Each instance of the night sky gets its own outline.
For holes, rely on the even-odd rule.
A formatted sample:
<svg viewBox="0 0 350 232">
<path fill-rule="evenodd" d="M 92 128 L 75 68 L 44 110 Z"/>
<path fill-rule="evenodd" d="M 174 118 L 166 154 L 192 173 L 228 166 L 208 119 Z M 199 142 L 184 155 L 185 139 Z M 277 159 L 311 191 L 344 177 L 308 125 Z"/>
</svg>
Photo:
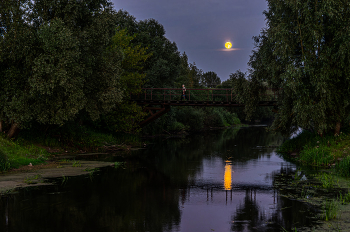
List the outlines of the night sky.
<svg viewBox="0 0 350 232">
<path fill-rule="evenodd" d="M 248 61 L 254 46 L 252 37 L 257 36 L 265 25 L 265 18 L 262 12 L 267 9 L 267 2 L 264 0 L 112 0 L 116 10 L 122 9 L 127 11 L 138 20 L 153 18 L 163 25 L 165 29 L 167 38 L 171 41 L 176 43 L 181 53 L 185 51 L 188 56 L 190 64 L 195 62 L 197 67 L 201 69 L 205 72 L 210 71 L 215 71 L 222 80 L 229 78 L 229 74 L 234 72 L 239 69 L 245 73 L 248 69 Z M 227 50 L 224 46 L 226 41 L 230 41 L 233 45 L 231 50 Z"/>
</svg>

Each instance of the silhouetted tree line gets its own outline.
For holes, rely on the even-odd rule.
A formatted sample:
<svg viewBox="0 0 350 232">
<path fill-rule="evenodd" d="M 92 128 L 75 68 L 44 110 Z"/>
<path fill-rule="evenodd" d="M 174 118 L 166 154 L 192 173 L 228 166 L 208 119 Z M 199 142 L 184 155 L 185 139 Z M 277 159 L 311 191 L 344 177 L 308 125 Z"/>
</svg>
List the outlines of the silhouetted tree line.
<svg viewBox="0 0 350 232">
<path fill-rule="evenodd" d="M 48 0 L 25 0 L 13 1 L 5 0 L 0 2 L 0 130 L 12 138 L 22 128 L 55 126 L 59 127 L 70 122 L 89 123 L 100 128 L 116 131 L 134 131 L 138 123 L 145 115 L 140 107 L 128 99 L 131 95 L 140 93 L 142 87 L 179 87 L 184 84 L 188 87 L 214 87 L 222 83 L 215 72 L 204 72 L 189 62 L 186 53 L 180 54 L 176 45 L 165 37 L 165 28 L 154 19 L 136 21 L 135 17 L 123 10 L 115 11 L 110 0 L 66 0 L 60 1 Z"/>
<path fill-rule="evenodd" d="M 347 1 L 335 0 L 301 1 L 303 0 L 290 1 L 268 0 L 268 9 L 264 12 L 267 26 L 263 28 L 259 36 L 254 37 L 255 47 L 249 62 L 251 69 L 245 82 L 242 86 L 239 96 L 243 96 L 249 89 L 251 93 L 250 97 L 243 100 L 246 104 L 245 110 L 249 116 L 257 106 L 257 93 L 265 90 L 267 86 L 279 90 L 279 100 L 272 128 L 289 134 L 300 128 L 311 130 L 320 135 L 333 131 L 335 134 L 339 134 L 341 127 L 348 125 L 350 108 L 349 101 L 350 81 L 349 77 L 350 69 L 350 32 L 348 28 L 350 21 L 350 8 Z M 240 82 L 240 77 L 233 80 Z"/>
</svg>

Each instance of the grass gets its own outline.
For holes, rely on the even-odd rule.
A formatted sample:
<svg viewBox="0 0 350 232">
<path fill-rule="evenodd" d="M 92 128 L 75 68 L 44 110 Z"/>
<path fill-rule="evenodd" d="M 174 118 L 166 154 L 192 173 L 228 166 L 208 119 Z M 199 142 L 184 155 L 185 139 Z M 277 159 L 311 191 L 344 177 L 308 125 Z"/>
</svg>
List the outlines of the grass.
<svg viewBox="0 0 350 232">
<path fill-rule="evenodd" d="M 341 192 L 339 192 L 338 200 L 341 204 L 345 205 L 343 204 L 347 204 L 350 203 L 350 192 L 348 192 L 344 194 Z"/>
<path fill-rule="evenodd" d="M 334 185 L 338 185 L 339 181 L 334 175 L 323 172 L 321 173 L 323 174 L 318 175 L 316 178 L 320 180 L 322 184 L 322 187 L 329 190 L 330 189 L 332 189 L 336 186 Z"/>
<path fill-rule="evenodd" d="M 278 153 L 288 155 L 294 152 L 298 154 L 297 161 L 303 164 L 314 166 L 324 167 L 328 167 L 336 163 L 336 168 L 337 173 L 343 176 L 350 176 L 350 134 L 341 132 L 341 135 L 336 135 L 330 134 L 322 137 L 314 133 L 308 131 L 304 131 L 296 137 L 285 142 L 283 144 L 278 150 Z M 337 161 L 343 159 L 339 163 Z"/>
<path fill-rule="evenodd" d="M 79 161 L 74 161 L 72 165 L 72 167 L 81 167 L 81 165 Z"/>
<path fill-rule="evenodd" d="M 338 214 L 339 202 L 335 200 L 325 201 L 323 208 L 324 208 L 324 213 L 323 218 L 326 222 L 327 221 L 337 218 Z"/>
<path fill-rule="evenodd" d="M 14 168 L 18 168 L 21 166 L 29 165 L 30 163 L 33 165 L 44 163 L 48 160 L 49 154 L 45 149 L 38 147 L 34 145 L 25 145 L 20 142 L 7 139 L 4 135 L 0 135 L 0 173 Z"/>
<path fill-rule="evenodd" d="M 48 160 L 50 154 L 47 150 L 53 151 L 51 154 L 60 154 L 64 152 L 76 153 L 89 151 L 93 152 L 100 151 L 105 151 L 110 145 L 119 145 L 126 148 L 130 146 L 138 147 L 142 146 L 143 143 L 139 135 L 120 133 L 119 134 L 103 131 L 98 131 L 94 130 L 89 127 L 76 124 L 68 124 L 61 127 L 51 127 L 44 130 L 41 128 L 33 130 L 22 130 L 16 140 L 9 140 L 5 134 L 0 133 L 0 172 L 4 172 L 8 170 L 31 164 L 35 165 L 43 163 Z M 75 167 L 81 166 L 78 161 L 72 164 Z M 73 161 L 65 160 L 61 162 L 75 162 Z"/>
<path fill-rule="evenodd" d="M 350 177 L 350 156 L 347 156 L 345 157 L 338 163 L 337 164 L 335 167 L 335 171 L 340 175 L 346 177 Z"/>
<path fill-rule="evenodd" d="M 26 177 L 24 180 L 24 182 L 28 184 L 33 184 L 37 182 L 35 181 L 41 178 L 41 175 L 39 174 L 36 175 L 31 177 Z"/>
<path fill-rule="evenodd" d="M 94 151 L 103 149 L 103 146 L 107 146 L 119 144 L 125 144 L 133 146 L 140 146 L 142 142 L 138 135 L 122 133 L 113 133 L 105 131 L 97 131 L 87 126 L 80 125 L 76 124 L 68 124 L 64 126 L 56 128 L 57 127 L 52 128 L 45 133 L 41 131 L 26 130 L 22 131 L 18 140 L 22 142 L 22 143 L 39 144 L 43 146 L 57 148 L 61 148 L 65 150 L 76 151 L 84 150 L 87 151 Z"/>
</svg>

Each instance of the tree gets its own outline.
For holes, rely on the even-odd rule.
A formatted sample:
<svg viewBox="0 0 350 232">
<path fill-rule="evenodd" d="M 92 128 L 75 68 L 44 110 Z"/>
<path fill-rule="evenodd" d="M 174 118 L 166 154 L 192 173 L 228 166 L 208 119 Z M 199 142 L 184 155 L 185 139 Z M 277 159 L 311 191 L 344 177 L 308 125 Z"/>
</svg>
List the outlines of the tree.
<svg viewBox="0 0 350 232">
<path fill-rule="evenodd" d="M 201 81 L 200 79 L 201 85 L 208 87 L 216 87 L 216 86 L 221 84 L 221 80 L 220 79 L 215 72 L 210 71 L 203 73 L 203 75 L 201 77 Z"/>
<path fill-rule="evenodd" d="M 117 24 L 122 29 L 127 29 L 130 34 L 136 34 L 136 37 L 133 39 L 132 44 L 139 45 L 144 48 L 148 47 L 147 52 L 153 54 L 150 58 L 146 60 L 144 67 L 144 71 L 146 74 L 146 81 L 144 86 L 157 88 L 164 87 L 174 87 L 176 79 L 177 79 L 181 72 L 181 55 L 177 47 L 175 42 L 170 42 L 165 36 L 165 29 L 159 22 L 154 19 L 149 19 L 138 21 L 135 18 L 125 11 L 119 10 L 117 13 Z"/>
<path fill-rule="evenodd" d="M 61 125 L 67 121 L 75 119 L 79 113 L 86 113 L 92 120 L 96 120 L 103 114 L 110 111 L 117 103 L 121 102 L 124 93 L 119 84 L 122 53 L 117 50 L 111 51 L 106 48 L 111 45 L 111 39 L 115 30 L 115 13 L 110 2 L 106 0 L 59 1 L 49 0 L 40 0 L 34 1 L 26 0 L 1 2 L 0 9 L 0 24 L 1 30 L 0 49 L 3 53 L 0 62 L 1 87 L 0 94 L 0 121 L 11 124 L 11 128 L 8 133 L 10 137 L 14 135 L 16 129 L 28 126 L 33 120 L 43 124 L 56 124 Z"/>
<path fill-rule="evenodd" d="M 183 53 L 180 57 L 181 61 L 179 69 L 180 71 L 179 75 L 176 79 L 174 86 L 177 87 L 184 85 L 189 88 L 193 88 L 200 87 L 200 81 L 202 74 L 203 76 L 203 71 L 197 67 L 195 62 L 191 63 L 188 62 L 188 58 L 185 52 L 183 52 Z"/>
<path fill-rule="evenodd" d="M 265 13 L 268 26 L 262 32 L 259 37 L 255 38 L 257 50 L 253 52 L 250 62 L 252 69 L 252 76 L 259 82 L 265 81 L 271 86 L 280 89 L 278 112 L 272 128 L 288 133 L 299 127 L 313 130 L 321 135 L 328 131 L 333 129 L 335 133 L 339 133 L 341 125 L 349 114 L 350 75 L 350 32 L 348 28 L 350 21 L 350 8 L 348 1 L 338 0 L 312 0 L 304 1 L 300 0 L 290 1 L 268 0 L 268 9 Z"/>
<path fill-rule="evenodd" d="M 131 132 L 138 128 L 138 122 L 140 122 L 145 115 L 142 108 L 134 102 L 130 100 L 132 95 L 136 95 L 141 93 L 142 87 L 145 81 L 145 74 L 143 71 L 144 62 L 152 55 L 146 52 L 147 48 L 142 48 L 141 45 L 133 45 L 131 41 L 135 39 L 136 35 L 131 36 L 126 29 L 118 29 L 112 39 L 112 44 L 109 49 L 113 51 L 121 51 L 123 55 L 123 59 L 121 63 L 122 72 L 119 82 L 120 89 L 122 89 L 125 94 L 122 102 L 118 104 L 113 110 L 103 117 L 110 130 L 117 131 Z"/>
</svg>

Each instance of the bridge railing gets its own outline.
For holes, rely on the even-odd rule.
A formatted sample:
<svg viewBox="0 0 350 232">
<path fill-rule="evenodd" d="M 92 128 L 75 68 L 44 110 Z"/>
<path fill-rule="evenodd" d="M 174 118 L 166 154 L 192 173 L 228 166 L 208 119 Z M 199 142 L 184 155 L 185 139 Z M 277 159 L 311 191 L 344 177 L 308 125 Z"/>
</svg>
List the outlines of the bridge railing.
<svg viewBox="0 0 350 232">
<path fill-rule="evenodd" d="M 197 101 L 230 102 L 237 102 L 237 96 L 232 89 L 227 89 L 221 88 L 211 89 L 191 88 L 186 90 L 185 95 L 185 99 L 189 101 Z M 140 94 L 131 98 L 134 100 L 159 101 L 178 101 L 183 100 L 183 88 L 143 88 Z M 265 94 L 261 95 L 262 100 L 267 101 L 276 101 L 278 96 L 278 91 L 271 89 L 267 89 Z"/>
</svg>

